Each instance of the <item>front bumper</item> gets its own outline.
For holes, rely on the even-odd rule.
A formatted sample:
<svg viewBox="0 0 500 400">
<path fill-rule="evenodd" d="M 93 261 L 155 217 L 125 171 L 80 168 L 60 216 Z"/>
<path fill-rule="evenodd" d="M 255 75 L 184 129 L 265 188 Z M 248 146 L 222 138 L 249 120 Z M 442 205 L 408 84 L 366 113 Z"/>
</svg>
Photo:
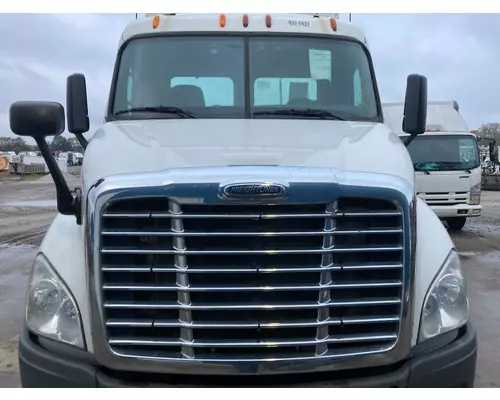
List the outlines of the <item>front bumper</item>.
<svg viewBox="0 0 500 400">
<path fill-rule="evenodd" d="M 475 205 L 459 204 L 461 205 L 445 206 L 430 206 L 431 208 L 440 219 L 445 219 L 459 217 L 467 217 L 465 218 L 473 217 L 477 217 L 481 216 L 482 210 L 482 205 Z"/>
<path fill-rule="evenodd" d="M 459 330 L 452 341 L 434 350 L 426 350 L 421 346 L 416 346 L 412 351 L 412 356 L 406 361 L 388 368 L 377 368 L 312 375 L 288 376 L 253 377 L 244 381 L 233 377 L 204 377 L 202 382 L 200 377 L 180 375 L 127 374 L 116 371 L 110 371 L 96 364 L 89 353 L 73 350 L 59 355 L 42 346 L 36 337 L 29 333 L 25 326 L 20 333 L 19 355 L 22 387 L 199 387 L 255 386 L 260 387 L 473 387 L 476 367 L 477 347 L 476 333 L 473 325 L 469 324 Z"/>
</svg>

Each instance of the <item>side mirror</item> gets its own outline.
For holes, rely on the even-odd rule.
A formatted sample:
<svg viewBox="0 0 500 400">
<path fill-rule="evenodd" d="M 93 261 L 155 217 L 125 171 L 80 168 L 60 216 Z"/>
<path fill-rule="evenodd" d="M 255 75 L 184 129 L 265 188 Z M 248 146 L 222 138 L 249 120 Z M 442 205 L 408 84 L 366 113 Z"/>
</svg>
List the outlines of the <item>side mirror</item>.
<svg viewBox="0 0 500 400">
<path fill-rule="evenodd" d="M 67 82 L 66 105 L 68 125 L 68 131 L 72 133 L 76 136 L 83 148 L 86 148 L 87 142 L 82 133 L 89 132 L 90 126 L 88 112 L 87 93 L 85 76 L 82 74 L 76 73 L 67 77 Z"/>
<path fill-rule="evenodd" d="M 63 106 L 59 103 L 53 102 L 21 101 L 12 104 L 9 111 L 10 127 L 13 132 L 20 136 L 28 136 L 34 138 L 52 176 L 56 187 L 57 205 L 59 213 L 66 215 L 75 215 L 77 218 L 77 222 L 81 222 L 81 201 L 79 193 L 74 198 L 57 163 L 52 155 L 49 147 L 46 141 L 46 137 L 51 136 L 58 135 L 64 132 L 65 128 L 65 115 Z"/>
<path fill-rule="evenodd" d="M 416 74 L 408 75 L 404 109 L 404 116 L 402 126 L 403 131 L 413 136 L 425 133 L 427 114 L 427 81 L 426 77 Z"/>
<path fill-rule="evenodd" d="M 35 140 L 44 139 L 49 136 L 54 136 L 63 133 L 65 129 L 65 115 L 63 106 L 60 103 L 52 102 L 24 101 L 20 101 L 12 104 L 9 111 L 10 127 L 12 132 L 20 136 L 25 136 L 33 137 Z"/>
</svg>

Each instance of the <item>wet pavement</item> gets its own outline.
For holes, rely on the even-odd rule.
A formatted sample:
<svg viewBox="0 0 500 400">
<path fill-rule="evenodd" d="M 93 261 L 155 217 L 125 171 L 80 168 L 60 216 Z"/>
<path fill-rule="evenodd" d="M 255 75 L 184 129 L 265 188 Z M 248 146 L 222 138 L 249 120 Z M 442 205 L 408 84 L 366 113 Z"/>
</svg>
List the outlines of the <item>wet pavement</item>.
<svg viewBox="0 0 500 400">
<path fill-rule="evenodd" d="M 18 332 L 24 317 L 24 306 L 25 292 L 33 260 L 45 231 L 55 215 L 55 208 L 49 202 L 54 202 L 55 196 L 51 185 L 29 185 L 29 189 L 21 183 L 4 183 L 0 188 L 0 305 L 0 383 L 0 387 L 19 387 L 17 352 Z M 460 254 L 468 280 L 472 319 L 477 329 L 479 344 L 476 387 L 500 387 L 500 192 L 483 193 L 482 203 L 484 207 L 483 216 L 469 221 L 463 231 L 451 235 Z"/>
<path fill-rule="evenodd" d="M 17 352 L 18 332 L 24 317 L 24 295 L 29 277 L 32 262 L 37 250 L 36 247 L 23 245 L 13 247 L 0 245 L 0 302 L 2 305 L 0 308 L 0 373 L 18 373 L 18 367 Z M 0 387 L 2 381 L 0 375 Z"/>
<path fill-rule="evenodd" d="M 57 205 L 57 201 L 55 200 L 33 200 L 35 201 L 30 201 L 10 202 L 4 203 L 5 206 L 10 207 L 56 207 Z"/>
</svg>

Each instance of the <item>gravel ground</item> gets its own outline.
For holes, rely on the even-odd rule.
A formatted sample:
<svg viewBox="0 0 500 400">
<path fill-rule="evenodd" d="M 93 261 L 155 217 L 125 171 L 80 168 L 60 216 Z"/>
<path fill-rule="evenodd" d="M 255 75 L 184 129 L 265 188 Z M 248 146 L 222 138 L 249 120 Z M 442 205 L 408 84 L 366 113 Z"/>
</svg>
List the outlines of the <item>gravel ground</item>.
<svg viewBox="0 0 500 400">
<path fill-rule="evenodd" d="M 17 352 L 18 332 L 22 322 L 24 310 L 24 294 L 33 258 L 48 226 L 56 214 L 54 205 L 55 195 L 52 183 L 31 182 L 0 182 L 0 305 L 0 383 L 0 387 L 19 387 Z M 484 192 L 482 200 L 484 208 L 482 217 L 470 220 L 462 232 L 453 234 L 453 239 L 461 255 L 469 281 L 469 287 L 472 315 L 478 332 L 479 346 L 476 387 L 500 387 L 500 312 L 500 214 L 500 192 Z M 78 174 L 78 170 L 72 169 L 69 173 Z M 77 183 L 76 178 L 71 184 Z"/>
</svg>

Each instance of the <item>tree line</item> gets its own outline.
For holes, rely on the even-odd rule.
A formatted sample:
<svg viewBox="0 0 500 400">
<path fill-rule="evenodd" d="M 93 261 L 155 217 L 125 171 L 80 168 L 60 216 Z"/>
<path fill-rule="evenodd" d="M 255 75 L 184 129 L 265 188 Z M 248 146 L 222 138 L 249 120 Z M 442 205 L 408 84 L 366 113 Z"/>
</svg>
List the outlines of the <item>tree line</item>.
<svg viewBox="0 0 500 400">
<path fill-rule="evenodd" d="M 0 151 L 13 151 L 17 153 L 24 151 L 39 151 L 38 146 L 29 144 L 21 137 L 0 137 Z M 51 151 L 54 152 L 59 151 L 66 152 L 70 151 L 84 153 L 83 149 L 79 143 L 76 138 L 66 138 L 61 135 L 57 135 L 52 141 L 48 141 Z"/>
<path fill-rule="evenodd" d="M 500 145 L 500 123 L 487 123 L 482 125 L 481 126 L 477 131 L 473 131 L 473 132 L 482 139 L 494 139 L 498 145 L 499 143 Z"/>
</svg>

